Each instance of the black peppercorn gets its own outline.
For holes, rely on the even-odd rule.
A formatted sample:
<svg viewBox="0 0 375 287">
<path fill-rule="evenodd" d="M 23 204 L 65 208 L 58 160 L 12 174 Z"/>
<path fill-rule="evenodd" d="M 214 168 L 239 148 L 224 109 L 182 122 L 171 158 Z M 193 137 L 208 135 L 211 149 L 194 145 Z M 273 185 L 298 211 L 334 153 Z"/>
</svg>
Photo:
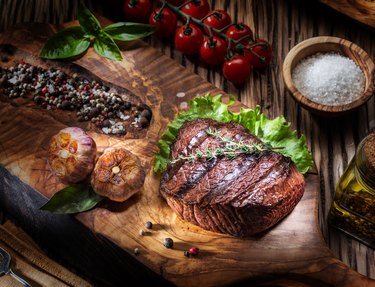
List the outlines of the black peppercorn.
<svg viewBox="0 0 375 287">
<path fill-rule="evenodd" d="M 172 248 L 173 246 L 173 240 L 170 238 L 165 238 L 163 242 L 163 245 L 167 248 Z"/>
<path fill-rule="evenodd" d="M 152 229 L 153 225 L 152 222 L 148 221 L 145 223 L 145 228 L 150 229 Z"/>
<path fill-rule="evenodd" d="M 141 112 L 140 116 L 141 114 L 141 117 L 145 117 L 149 121 L 151 120 L 152 114 L 150 110 L 146 109 L 145 109 Z"/>
<path fill-rule="evenodd" d="M 102 122 L 102 127 L 110 127 L 111 125 L 110 121 L 107 119 Z"/>
<path fill-rule="evenodd" d="M 125 102 L 123 103 L 123 107 L 125 110 L 129 110 L 131 107 L 131 103 L 129 102 Z"/>
<path fill-rule="evenodd" d="M 70 107 L 71 103 L 67 100 L 64 100 L 61 105 L 61 108 L 64 110 L 70 109 Z"/>
<path fill-rule="evenodd" d="M 94 107 L 95 108 L 92 108 L 89 114 L 89 118 L 93 118 L 98 116 L 100 113 L 100 112 L 98 108 Z"/>
</svg>

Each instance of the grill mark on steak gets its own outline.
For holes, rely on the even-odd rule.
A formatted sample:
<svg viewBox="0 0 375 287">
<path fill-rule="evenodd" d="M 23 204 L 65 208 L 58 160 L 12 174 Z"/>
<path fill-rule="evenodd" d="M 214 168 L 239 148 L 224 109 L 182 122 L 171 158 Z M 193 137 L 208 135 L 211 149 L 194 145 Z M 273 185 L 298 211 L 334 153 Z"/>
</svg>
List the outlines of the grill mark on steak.
<svg viewBox="0 0 375 287">
<path fill-rule="evenodd" d="M 249 169 L 245 170 L 239 177 L 234 178 L 236 183 L 234 186 L 233 184 L 229 186 L 225 189 L 225 187 L 216 189 L 213 193 L 209 195 L 209 200 L 215 203 L 226 204 L 231 202 L 237 197 L 244 193 L 252 193 L 252 189 L 256 184 L 262 180 L 267 177 L 272 170 L 278 163 L 278 158 L 280 157 L 275 157 L 275 154 L 268 152 L 263 152 L 256 160 L 254 164 L 249 166 Z M 251 159 L 251 156 L 246 157 Z"/>
<path fill-rule="evenodd" d="M 222 158 L 218 160 L 218 162 L 214 168 L 207 172 L 200 182 L 196 184 L 184 198 L 187 202 L 192 203 L 198 203 L 203 206 L 210 203 L 210 199 L 216 194 L 221 192 L 230 186 L 236 178 L 247 171 L 252 165 L 256 164 L 256 157 L 247 157 L 242 155 L 232 160 L 226 158 Z"/>
<path fill-rule="evenodd" d="M 269 190 L 283 182 L 289 174 L 289 161 L 282 161 L 281 163 L 273 165 L 269 170 L 266 177 L 265 175 L 262 179 L 258 181 L 253 183 L 250 187 L 253 192 L 249 193 L 244 192 L 239 194 L 231 200 L 231 204 L 236 207 L 242 207 L 249 204 L 254 205 L 258 204 L 269 205 L 275 204 L 277 198 L 275 193 L 267 197 L 267 190 Z M 268 198 L 268 202 L 264 202 L 264 198 Z"/>
<path fill-rule="evenodd" d="M 184 195 L 185 193 L 189 192 L 191 188 L 195 186 L 201 179 L 212 167 L 216 165 L 217 161 L 217 158 L 213 158 L 213 159 L 208 161 L 204 161 L 201 167 L 195 170 L 185 182 L 183 183 L 175 194 L 180 197 Z"/>
<path fill-rule="evenodd" d="M 291 211 L 303 195 L 304 179 L 290 159 L 271 151 L 264 151 L 257 154 L 242 154 L 231 160 L 225 157 L 216 157 L 211 160 L 200 158 L 190 162 L 181 160 L 170 164 L 161 179 L 160 192 L 175 212 L 182 218 L 207 230 L 244 237 L 269 229 Z M 176 139 L 171 148 L 171 159 L 175 158 L 182 153 L 186 155 L 201 150 L 216 148 L 223 144 L 218 139 L 207 135 L 206 131 L 209 127 L 217 130 L 221 135 L 238 141 L 241 139 L 248 143 L 260 143 L 262 142 L 240 125 L 235 123 L 221 123 L 208 119 L 201 119 L 186 123 L 182 126 Z"/>
<path fill-rule="evenodd" d="M 194 188 L 206 174 L 215 167 L 218 161 L 225 160 L 225 158 L 217 158 L 217 157 L 211 160 L 198 160 L 193 163 L 193 168 L 191 168 L 191 163 L 185 159 L 185 161 L 181 160 L 171 165 L 173 170 L 169 169 L 161 181 L 165 184 L 166 192 L 176 195 L 180 197 L 188 193 L 190 194 L 190 189 Z M 184 135 L 187 133 L 191 136 L 191 131 L 187 128 L 189 125 L 184 126 L 177 139 L 176 149 L 181 151 L 184 155 L 190 153 L 194 153 L 198 150 L 203 152 L 207 149 L 213 149 L 224 146 L 220 144 L 218 139 L 208 136 L 205 131 L 210 127 L 215 128 L 220 132 L 223 137 L 236 138 L 238 139 L 244 137 L 237 134 L 239 125 L 234 123 L 229 123 L 223 126 L 222 124 L 210 119 L 200 119 L 198 124 L 191 127 L 199 134 L 205 134 L 205 137 L 201 136 L 197 137 L 193 136 L 188 140 L 183 140 L 183 143 L 179 142 L 179 139 L 185 139 L 190 137 Z M 227 174 L 225 178 L 228 183 L 239 173 L 245 171 L 234 169 L 232 176 Z M 259 143 L 260 141 L 255 137 L 247 133 L 244 140 L 251 142 Z M 175 176 L 177 180 L 172 179 L 171 175 Z M 185 143 L 189 146 L 184 147 Z M 229 172 L 232 170 L 228 169 L 226 170 Z M 191 201 L 188 197 L 186 200 Z M 240 162 L 238 166 L 242 166 Z M 226 187 L 222 186 L 222 190 Z"/>
<path fill-rule="evenodd" d="M 189 124 L 184 125 L 181 128 L 177 137 L 173 144 L 171 146 L 171 159 L 174 159 L 178 157 L 178 155 L 183 154 L 184 149 L 190 145 L 192 146 L 196 140 L 199 145 L 208 136 L 205 132 L 209 126 L 209 122 L 204 120 L 200 119 L 196 121 L 194 125 L 187 125 Z M 198 140 L 200 133 L 203 137 L 202 139 Z"/>
</svg>

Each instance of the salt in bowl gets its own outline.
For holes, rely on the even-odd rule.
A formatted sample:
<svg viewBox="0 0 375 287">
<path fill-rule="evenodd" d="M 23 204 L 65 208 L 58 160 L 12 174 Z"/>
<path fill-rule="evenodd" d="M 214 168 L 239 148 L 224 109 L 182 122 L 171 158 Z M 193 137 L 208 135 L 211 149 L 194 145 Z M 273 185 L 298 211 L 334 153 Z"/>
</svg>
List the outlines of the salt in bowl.
<svg viewBox="0 0 375 287">
<path fill-rule="evenodd" d="M 323 36 L 308 39 L 298 44 L 290 50 L 285 59 L 283 65 L 283 76 L 287 89 L 291 94 L 292 96 L 300 105 L 313 113 L 324 116 L 336 116 L 345 114 L 357 109 L 368 101 L 373 94 L 374 90 L 375 67 L 374 63 L 367 53 L 357 45 L 347 40 L 335 37 Z M 353 60 L 363 72 L 365 79 L 365 85 L 363 93 L 359 95 L 352 101 L 348 103 L 339 105 L 331 105 L 314 102 L 299 91 L 294 84 L 292 76 L 293 70 L 300 61 L 310 56 L 320 53 L 332 53 L 332 52 L 345 56 Z"/>
</svg>

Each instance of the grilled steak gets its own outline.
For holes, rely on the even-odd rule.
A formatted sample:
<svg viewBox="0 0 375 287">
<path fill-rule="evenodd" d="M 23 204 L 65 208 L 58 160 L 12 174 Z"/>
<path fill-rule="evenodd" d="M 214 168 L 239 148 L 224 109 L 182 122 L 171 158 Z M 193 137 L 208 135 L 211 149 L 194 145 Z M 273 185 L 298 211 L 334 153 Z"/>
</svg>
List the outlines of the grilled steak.
<svg viewBox="0 0 375 287">
<path fill-rule="evenodd" d="M 278 153 L 266 149 L 255 153 L 239 154 L 233 159 L 223 156 L 217 156 L 210 159 L 202 157 L 191 160 L 184 159 L 172 160 L 161 178 L 160 192 L 172 209 L 182 218 L 207 230 L 242 237 L 250 236 L 268 229 L 292 211 L 303 195 L 304 185 L 304 179 L 291 160 Z M 177 138 L 171 147 L 170 159 L 176 159 L 180 156 L 186 156 L 195 154 L 199 151 L 211 150 L 225 145 L 221 140 L 206 133 L 208 129 L 214 129 L 224 137 L 232 139 L 237 142 L 241 140 L 247 143 L 261 144 L 261 141 L 242 126 L 236 123 L 223 123 L 208 119 L 198 119 L 184 124 L 181 128 Z"/>
</svg>

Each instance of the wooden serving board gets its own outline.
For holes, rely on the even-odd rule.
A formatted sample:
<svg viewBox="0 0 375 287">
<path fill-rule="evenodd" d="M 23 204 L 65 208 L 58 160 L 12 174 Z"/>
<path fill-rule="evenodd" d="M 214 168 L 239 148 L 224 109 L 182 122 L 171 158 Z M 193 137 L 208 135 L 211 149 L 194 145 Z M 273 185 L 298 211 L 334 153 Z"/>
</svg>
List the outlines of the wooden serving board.
<svg viewBox="0 0 375 287">
<path fill-rule="evenodd" d="M 288 282 L 312 282 L 312 286 L 324 286 L 330 284 L 337 286 L 373 286 L 374 282 L 350 269 L 334 257 L 326 245 L 318 227 L 318 196 L 319 182 L 318 175 L 313 173 L 306 176 L 306 189 L 302 199 L 293 212 L 267 233 L 247 239 L 240 239 L 207 231 L 179 219 L 173 212 L 159 194 L 159 177 L 154 175 L 152 169 L 153 157 L 157 150 L 156 142 L 170 121 L 193 97 L 207 93 L 218 94 L 222 92 L 196 75 L 189 72 L 172 60 L 140 41 L 122 46 L 124 61 L 116 62 L 100 58 L 91 48 L 84 57 L 73 62 L 42 61 L 37 56 L 43 44 L 52 33 L 63 27 L 32 24 L 8 31 L 0 36 L 0 44 L 10 44 L 17 48 L 9 61 L 25 61 L 34 65 L 55 66 L 67 72 L 80 71 L 87 77 L 97 77 L 120 90 L 127 89 L 152 109 L 153 119 L 146 133 L 130 134 L 122 138 L 107 136 L 88 129 L 89 134 L 95 139 L 101 153 L 107 146 L 124 145 L 140 157 L 147 174 L 144 189 L 124 203 L 116 203 L 108 201 L 91 211 L 79 214 L 75 217 L 93 232 L 103 235 L 129 253 L 138 261 L 178 286 L 214 286 L 230 284 L 244 280 L 252 280 L 283 275 L 288 275 Z M 73 113 L 43 110 L 24 100 L 10 101 L 0 94 L 0 164 L 47 198 L 64 186 L 51 174 L 46 165 L 46 145 L 50 137 L 63 127 L 79 125 Z M 200 247 L 201 252 L 197 258 L 185 258 L 182 252 L 192 246 Z M 142 237 L 138 233 L 148 219 L 154 223 L 154 228 Z M 161 242 L 167 237 L 172 237 L 175 243 L 173 249 L 166 249 Z M 133 255 L 134 248 L 139 248 L 141 254 Z M 239 102 L 233 109 L 240 108 Z"/>
</svg>

